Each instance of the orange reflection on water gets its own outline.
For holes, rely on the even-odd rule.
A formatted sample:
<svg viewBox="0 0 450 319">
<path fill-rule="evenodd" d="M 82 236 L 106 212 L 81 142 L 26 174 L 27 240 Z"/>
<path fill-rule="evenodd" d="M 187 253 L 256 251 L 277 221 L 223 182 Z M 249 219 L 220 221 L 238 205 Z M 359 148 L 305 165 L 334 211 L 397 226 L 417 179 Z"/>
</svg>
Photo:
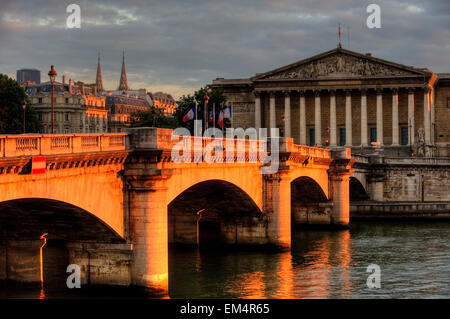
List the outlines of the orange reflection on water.
<svg viewBox="0 0 450 319">
<path fill-rule="evenodd" d="M 327 298 L 329 293 L 329 275 L 331 266 L 329 262 L 330 256 L 330 251 L 331 243 L 329 235 L 324 238 L 317 241 L 313 247 L 303 255 L 304 261 L 303 265 L 301 265 L 297 271 L 295 281 L 296 298 Z"/>
<path fill-rule="evenodd" d="M 247 299 L 258 299 L 265 298 L 265 292 L 264 273 L 259 271 L 256 272 L 243 274 L 238 276 L 239 277 L 237 281 L 240 287 L 238 287 L 239 291 L 243 294 L 242 298 Z"/>
<path fill-rule="evenodd" d="M 277 273 L 278 288 L 275 293 L 273 297 L 280 299 L 290 299 L 295 298 L 294 291 L 294 271 L 292 263 L 292 256 L 290 251 L 280 254 L 278 262 Z"/>
<path fill-rule="evenodd" d="M 351 248 L 351 238 L 350 231 L 346 230 L 339 233 L 337 242 L 338 246 L 338 266 L 341 269 L 340 274 L 340 289 L 341 293 L 339 298 L 348 298 L 352 291 L 352 283 L 351 278 L 350 267 L 352 259 Z"/>
</svg>

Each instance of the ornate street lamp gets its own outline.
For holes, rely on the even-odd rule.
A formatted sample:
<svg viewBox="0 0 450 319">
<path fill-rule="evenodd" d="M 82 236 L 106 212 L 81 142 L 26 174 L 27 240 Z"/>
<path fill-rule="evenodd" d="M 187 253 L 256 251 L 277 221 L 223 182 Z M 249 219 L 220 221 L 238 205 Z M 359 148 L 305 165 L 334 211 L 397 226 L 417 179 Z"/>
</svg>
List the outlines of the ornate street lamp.
<svg viewBox="0 0 450 319">
<path fill-rule="evenodd" d="M 25 135 L 26 131 L 26 106 L 27 104 L 25 99 L 22 104 L 23 110 L 23 132 Z"/>
<path fill-rule="evenodd" d="M 54 70 L 54 65 L 51 65 L 51 68 L 49 72 L 48 73 L 49 79 L 50 77 L 51 87 L 51 134 L 54 134 L 54 92 L 54 82 L 57 75 L 57 73 L 55 69 Z"/>
</svg>

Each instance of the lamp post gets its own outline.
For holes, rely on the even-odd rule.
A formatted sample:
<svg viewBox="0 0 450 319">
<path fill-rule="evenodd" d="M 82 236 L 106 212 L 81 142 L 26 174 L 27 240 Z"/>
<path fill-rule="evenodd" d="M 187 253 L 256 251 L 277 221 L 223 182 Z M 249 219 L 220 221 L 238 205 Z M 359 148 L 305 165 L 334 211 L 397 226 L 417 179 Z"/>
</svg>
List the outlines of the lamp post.
<svg viewBox="0 0 450 319">
<path fill-rule="evenodd" d="M 57 73 L 55 69 L 54 70 L 54 65 L 51 65 L 51 68 L 49 72 L 48 73 L 49 79 L 50 77 L 51 87 L 51 134 L 54 134 L 54 96 L 54 82 L 57 75 Z"/>
<path fill-rule="evenodd" d="M 26 131 L 26 106 L 27 104 L 25 99 L 22 104 L 23 110 L 23 132 L 25 135 Z"/>
</svg>

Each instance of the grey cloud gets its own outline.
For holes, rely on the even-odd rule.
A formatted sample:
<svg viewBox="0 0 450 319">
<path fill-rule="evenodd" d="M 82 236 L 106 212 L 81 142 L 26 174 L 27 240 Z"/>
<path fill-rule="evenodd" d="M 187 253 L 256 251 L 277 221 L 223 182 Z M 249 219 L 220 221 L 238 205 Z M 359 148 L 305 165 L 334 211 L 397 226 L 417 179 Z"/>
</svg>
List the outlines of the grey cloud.
<svg viewBox="0 0 450 319">
<path fill-rule="evenodd" d="M 82 30 L 67 30 L 64 26 L 67 15 L 65 11 L 66 3 L 57 0 L 21 1 L 3 1 L 0 16 L 0 71 L 14 76 L 16 69 L 23 67 L 37 67 L 45 74 L 51 63 L 55 65 L 60 74 L 64 73 L 73 78 L 88 81 L 94 81 L 97 50 L 101 51 L 105 85 L 111 89 L 116 88 L 119 78 L 122 49 L 126 50 L 128 79 L 131 86 L 141 85 L 153 90 L 170 87 L 175 96 L 190 92 L 217 77 L 247 77 L 259 72 L 263 72 L 335 47 L 337 43 L 337 23 L 343 24 L 343 45 L 347 46 L 347 27 L 350 27 L 350 49 L 361 52 L 371 52 L 376 56 L 404 64 L 430 68 L 436 72 L 449 72 L 450 2 L 445 0 L 425 1 L 416 0 L 376 1 L 344 0 L 340 1 L 296 0 L 221 0 L 177 0 L 155 1 L 132 0 L 128 1 L 96 1 L 82 0 L 76 1 L 82 8 Z M 382 30 L 370 30 L 365 26 L 367 4 L 377 2 L 382 8 Z"/>
</svg>

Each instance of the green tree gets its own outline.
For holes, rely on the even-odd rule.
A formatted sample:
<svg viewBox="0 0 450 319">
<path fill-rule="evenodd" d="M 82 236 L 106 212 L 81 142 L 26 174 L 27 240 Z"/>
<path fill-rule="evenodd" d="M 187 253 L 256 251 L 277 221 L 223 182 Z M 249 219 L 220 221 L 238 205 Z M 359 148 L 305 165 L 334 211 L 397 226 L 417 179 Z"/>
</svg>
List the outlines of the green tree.
<svg viewBox="0 0 450 319">
<path fill-rule="evenodd" d="M 183 95 L 177 103 L 178 105 L 174 116 L 177 120 L 180 126 L 188 128 L 191 131 L 191 135 L 193 133 L 194 121 L 192 120 L 183 123 L 183 118 L 195 104 L 195 101 L 197 101 L 198 108 L 197 113 L 197 119 L 204 121 L 205 102 L 204 98 L 206 94 L 209 96 L 208 108 L 207 117 L 209 117 L 209 113 L 212 109 L 213 106 L 215 106 L 215 126 L 218 127 L 217 123 L 222 105 L 225 105 L 226 101 L 226 98 L 222 90 L 215 88 L 203 87 L 196 91 L 195 91 L 193 95 Z M 230 123 L 228 119 L 223 122 L 225 122 L 225 127 L 228 127 Z M 213 126 L 213 122 L 209 123 L 209 127 Z"/>
<path fill-rule="evenodd" d="M 37 114 L 26 95 L 24 90 L 16 81 L 4 74 L 0 74 L 0 134 L 18 134 L 23 133 L 23 101 L 26 101 L 27 105 L 25 110 L 26 128 L 26 133 L 37 133 L 41 127 Z"/>
<path fill-rule="evenodd" d="M 151 127 L 170 128 L 174 128 L 178 127 L 178 123 L 175 117 L 171 116 L 165 116 L 162 110 L 159 108 L 153 106 L 147 111 L 143 112 L 143 111 L 136 113 L 132 115 L 138 120 L 132 125 L 135 127 Z"/>
</svg>

